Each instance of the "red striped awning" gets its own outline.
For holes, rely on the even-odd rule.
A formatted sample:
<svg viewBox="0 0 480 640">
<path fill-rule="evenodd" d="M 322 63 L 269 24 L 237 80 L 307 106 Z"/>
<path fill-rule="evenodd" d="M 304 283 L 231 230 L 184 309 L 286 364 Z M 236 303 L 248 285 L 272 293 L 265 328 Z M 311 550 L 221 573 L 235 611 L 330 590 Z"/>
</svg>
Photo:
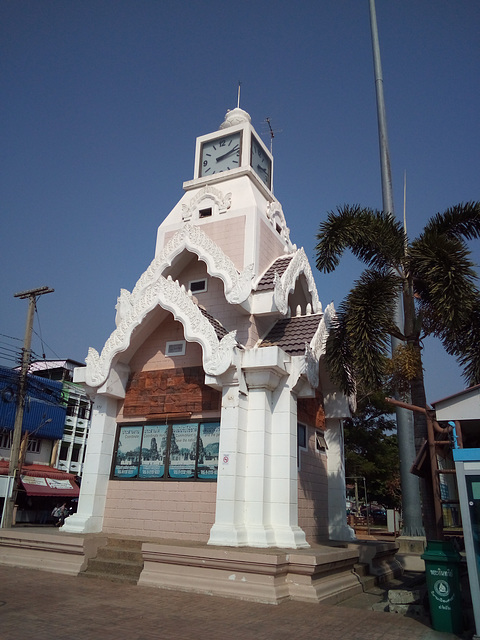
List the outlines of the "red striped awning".
<svg viewBox="0 0 480 640">
<path fill-rule="evenodd" d="M 74 481 L 68 478 L 59 480 L 57 479 L 43 477 L 36 477 L 21 475 L 21 482 L 28 496 L 54 496 L 75 498 L 79 496 L 79 488 Z"/>
<path fill-rule="evenodd" d="M 27 465 L 22 466 L 20 477 L 22 486 L 28 496 L 54 496 L 75 498 L 79 496 L 79 488 L 74 479 L 76 474 L 67 473 L 46 465 L 36 464 Z M 8 468 L 9 464 L 8 460 L 0 460 L 0 475 L 8 475 Z"/>
</svg>

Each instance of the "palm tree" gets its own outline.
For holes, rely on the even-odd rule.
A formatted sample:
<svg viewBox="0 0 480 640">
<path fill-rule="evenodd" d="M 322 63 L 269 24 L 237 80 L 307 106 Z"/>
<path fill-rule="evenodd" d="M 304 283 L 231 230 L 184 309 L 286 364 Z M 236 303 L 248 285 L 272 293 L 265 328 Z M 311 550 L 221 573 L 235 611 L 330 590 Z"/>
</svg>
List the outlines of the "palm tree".
<svg viewBox="0 0 480 640">
<path fill-rule="evenodd" d="M 322 272 L 331 273 L 338 265 L 342 253 L 347 249 L 368 266 L 340 306 L 327 342 L 326 359 L 332 378 L 350 395 L 358 389 L 377 390 L 384 385 L 389 363 L 388 354 L 391 337 L 401 340 L 401 344 L 392 355 L 392 359 L 402 363 L 407 374 L 410 397 L 414 406 L 427 407 L 421 356 L 422 340 L 427 334 L 439 337 L 447 352 L 455 356 L 464 368 L 464 375 L 469 384 L 480 384 L 480 292 L 475 282 L 477 277 L 466 241 L 480 237 L 480 201 L 455 206 L 431 218 L 420 235 L 410 243 L 401 225 L 392 215 L 366 208 L 345 206 L 329 213 L 326 221 L 321 224 L 317 235 L 316 266 Z M 427 538 L 433 535 L 434 524 L 431 492 L 422 481 L 422 499 L 424 510 L 424 522 Z M 428 435 L 425 417 L 417 412 L 414 416 L 415 444 L 417 451 Z M 403 303 L 403 327 L 396 321 L 399 296 Z"/>
</svg>

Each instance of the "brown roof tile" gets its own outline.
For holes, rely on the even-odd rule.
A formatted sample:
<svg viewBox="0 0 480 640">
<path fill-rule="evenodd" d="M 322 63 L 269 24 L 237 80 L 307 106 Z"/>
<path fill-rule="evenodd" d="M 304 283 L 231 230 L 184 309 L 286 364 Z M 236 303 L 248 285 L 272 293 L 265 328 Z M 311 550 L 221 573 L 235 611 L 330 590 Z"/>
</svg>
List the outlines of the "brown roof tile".
<svg viewBox="0 0 480 640">
<path fill-rule="evenodd" d="M 317 330 L 323 314 L 313 314 L 315 315 L 300 316 L 278 320 L 264 339 L 259 346 L 261 347 L 272 346 L 278 346 L 290 355 L 303 355 L 305 352 L 305 343 L 310 343 Z"/>
<path fill-rule="evenodd" d="M 274 275 L 276 271 L 280 277 L 281 277 L 287 268 L 293 256 L 283 256 L 276 259 L 272 264 L 265 272 L 261 278 L 256 288 L 256 291 L 273 289 Z"/>
<path fill-rule="evenodd" d="M 228 332 L 221 323 L 210 314 L 202 307 L 199 306 L 199 308 L 204 317 L 208 320 L 213 327 L 216 333 L 218 340 L 221 340 Z"/>
</svg>

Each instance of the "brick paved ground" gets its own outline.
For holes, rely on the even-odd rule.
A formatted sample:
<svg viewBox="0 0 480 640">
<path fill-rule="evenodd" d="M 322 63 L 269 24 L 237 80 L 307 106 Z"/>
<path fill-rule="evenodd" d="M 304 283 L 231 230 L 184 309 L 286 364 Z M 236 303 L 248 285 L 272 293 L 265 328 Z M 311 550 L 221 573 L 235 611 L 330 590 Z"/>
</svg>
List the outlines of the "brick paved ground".
<svg viewBox="0 0 480 640">
<path fill-rule="evenodd" d="M 144 587 L 120 584 L 108 581 L 66 576 L 35 570 L 0 566 L 0 640 L 19 640 L 25 638 L 36 640 L 288 640 L 451 640 L 457 636 L 435 632 L 419 622 L 390 614 L 371 611 L 289 601 L 278 606 Z"/>
</svg>

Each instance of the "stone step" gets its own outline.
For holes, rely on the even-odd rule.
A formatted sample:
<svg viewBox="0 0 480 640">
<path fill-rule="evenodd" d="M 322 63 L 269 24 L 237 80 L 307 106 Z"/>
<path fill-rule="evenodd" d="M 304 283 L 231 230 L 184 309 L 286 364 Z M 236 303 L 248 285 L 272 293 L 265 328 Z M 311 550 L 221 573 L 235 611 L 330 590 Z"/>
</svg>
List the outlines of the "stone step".
<svg viewBox="0 0 480 640">
<path fill-rule="evenodd" d="M 136 563 L 143 566 L 143 557 L 141 551 L 134 549 L 131 550 L 127 549 L 107 546 L 99 548 L 96 557 L 106 560 L 115 560 Z"/>
<path fill-rule="evenodd" d="M 96 557 L 89 559 L 87 568 L 82 575 L 86 577 L 101 578 L 120 582 L 137 583 L 143 568 L 143 558 L 141 550 L 142 543 L 137 540 L 114 538 L 109 538 L 106 545 L 98 548 Z"/>
<path fill-rule="evenodd" d="M 354 566 L 354 570 L 356 574 L 363 577 L 369 575 L 369 568 L 367 563 L 356 563 Z"/>
<path fill-rule="evenodd" d="M 125 575 L 119 575 L 99 573 L 92 571 L 78 573 L 78 577 L 93 579 L 97 579 L 108 580 L 114 582 L 124 583 L 131 584 L 138 584 L 138 577 L 134 577 Z"/>
<path fill-rule="evenodd" d="M 91 570 L 96 573 L 102 573 L 106 575 L 120 575 L 139 576 L 144 565 L 136 562 L 121 561 L 115 560 L 107 560 L 99 558 L 93 558 L 89 560 L 87 571 L 88 574 Z"/>
<path fill-rule="evenodd" d="M 101 547 L 103 548 L 110 547 L 119 549 L 132 550 L 137 550 L 141 553 L 142 543 L 140 540 L 133 539 L 119 538 L 108 538 L 106 547 Z"/>
</svg>

